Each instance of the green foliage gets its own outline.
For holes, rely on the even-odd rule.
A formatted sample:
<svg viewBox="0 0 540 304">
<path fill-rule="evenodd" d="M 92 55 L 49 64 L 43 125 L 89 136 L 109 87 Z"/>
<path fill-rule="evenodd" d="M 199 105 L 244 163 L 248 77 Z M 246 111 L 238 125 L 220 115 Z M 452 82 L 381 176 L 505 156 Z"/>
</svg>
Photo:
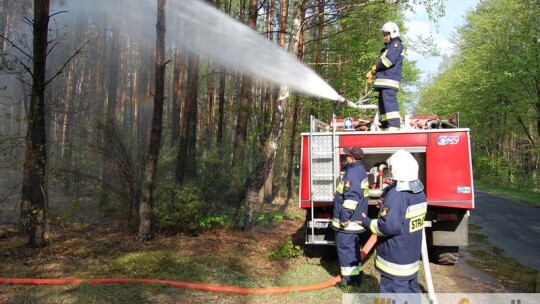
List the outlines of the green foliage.
<svg viewBox="0 0 540 304">
<path fill-rule="evenodd" d="M 154 197 L 155 203 L 154 212 L 159 228 L 166 230 L 177 231 L 193 231 L 201 229 L 206 229 L 227 227 L 231 225 L 233 220 L 233 216 L 225 207 L 218 210 L 211 204 L 207 203 L 205 199 L 205 194 L 201 188 L 194 184 L 187 184 L 180 187 L 172 181 L 165 181 L 158 184 L 154 192 Z"/>
<path fill-rule="evenodd" d="M 198 227 L 204 228 L 206 229 L 215 228 L 228 227 L 232 225 L 233 223 L 233 216 L 229 214 L 219 214 L 215 215 L 211 215 L 204 217 L 201 218 L 198 222 Z"/>
<path fill-rule="evenodd" d="M 202 190 L 194 184 L 188 184 L 179 186 L 172 182 L 164 182 L 157 185 L 154 194 L 154 203 L 155 201 L 154 214 L 160 228 L 177 230 L 194 230 L 198 228 L 205 206 L 204 196 Z"/>
<path fill-rule="evenodd" d="M 540 23 L 540 7 L 535 0 L 516 1 L 504 0 L 490 0 L 480 2 L 474 11 L 468 13 L 465 24 L 458 29 L 454 41 L 458 48 L 451 57 L 445 59 L 445 64 L 436 76 L 422 88 L 419 103 L 415 112 L 419 114 L 438 114 L 443 117 L 454 112 L 460 112 L 461 126 L 470 127 L 475 159 L 475 174 L 488 182 L 512 186 L 519 184 L 538 184 L 529 178 L 537 175 L 539 131 L 538 100 L 540 67 L 537 63 L 540 59 L 540 43 L 538 39 L 538 32 L 534 25 Z"/>
<path fill-rule="evenodd" d="M 279 260 L 295 258 L 300 257 L 303 253 L 303 252 L 302 248 L 298 245 L 294 245 L 292 239 L 288 238 L 286 242 L 277 250 L 279 251 L 273 251 L 268 253 L 268 258 L 271 260 Z"/>
<path fill-rule="evenodd" d="M 475 176 L 489 183 L 493 184 L 508 185 L 512 185 L 512 180 L 516 178 L 518 168 L 516 163 L 508 163 L 502 158 L 490 158 L 484 155 L 480 155 L 475 156 L 474 171 Z"/>
<path fill-rule="evenodd" d="M 283 220 L 287 219 L 291 219 L 290 218 L 286 212 L 282 211 L 274 211 L 270 212 L 262 213 L 256 218 L 256 223 L 264 226 L 268 226 L 272 224 L 276 224 Z"/>
</svg>

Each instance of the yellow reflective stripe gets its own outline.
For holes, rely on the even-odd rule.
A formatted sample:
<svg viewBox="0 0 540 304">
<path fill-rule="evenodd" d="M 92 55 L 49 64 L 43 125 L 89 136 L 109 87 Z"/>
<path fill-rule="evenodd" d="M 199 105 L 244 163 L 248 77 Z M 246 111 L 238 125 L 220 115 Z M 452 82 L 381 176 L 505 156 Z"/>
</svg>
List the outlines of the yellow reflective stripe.
<svg viewBox="0 0 540 304">
<path fill-rule="evenodd" d="M 365 230 L 365 228 L 353 221 L 349 221 L 349 223 L 346 228 L 340 225 L 340 220 L 335 218 L 333 218 L 332 222 L 332 226 L 339 229 L 346 231 L 360 232 Z"/>
<path fill-rule="evenodd" d="M 348 199 L 344 201 L 343 206 L 343 207 L 351 210 L 355 210 L 358 204 L 358 202 L 354 200 L 348 200 Z"/>
<path fill-rule="evenodd" d="M 384 114 L 380 116 L 380 121 L 386 121 L 389 119 L 386 118 L 386 114 Z"/>
<path fill-rule="evenodd" d="M 341 271 L 341 274 L 344 276 L 348 276 L 359 275 L 361 270 L 361 267 L 357 266 L 354 266 L 350 267 L 340 267 Z"/>
<path fill-rule="evenodd" d="M 412 233 L 421 230 L 424 226 L 424 214 L 411 218 L 409 222 L 409 233 Z"/>
<path fill-rule="evenodd" d="M 408 207 L 406 213 L 406 218 L 411 218 L 419 216 L 424 215 L 427 213 L 427 202 L 423 202 L 425 203 L 422 203 L 414 205 Z"/>
<path fill-rule="evenodd" d="M 387 261 L 378 255 L 377 255 L 375 263 L 377 267 L 385 272 L 393 275 L 405 277 L 405 276 L 409 276 L 414 274 L 418 271 L 419 267 L 419 261 L 413 262 L 415 263 L 407 264 L 403 265 L 394 263 Z"/>
<path fill-rule="evenodd" d="M 381 56 L 381 58 L 380 56 L 381 61 L 385 67 L 390 68 L 392 66 L 392 62 L 388 59 L 386 55 L 387 55 L 387 51 L 385 51 Z"/>
<path fill-rule="evenodd" d="M 363 231 L 366 229 L 357 223 L 352 221 L 350 221 L 347 227 L 344 228 L 344 230 L 349 231 Z"/>
<path fill-rule="evenodd" d="M 364 178 L 361 183 L 361 187 L 363 190 L 363 196 L 368 198 L 370 190 L 369 187 L 369 182 L 368 178 Z"/>
<path fill-rule="evenodd" d="M 361 183 L 361 188 L 364 189 L 369 189 L 369 183 L 368 178 L 364 178 Z"/>
<path fill-rule="evenodd" d="M 385 115 L 385 116 L 387 120 L 390 119 L 401 118 L 399 111 L 394 111 L 390 112 L 387 112 Z"/>
<path fill-rule="evenodd" d="M 372 233 L 378 236 L 385 236 L 378 228 L 378 219 L 374 219 L 376 220 L 372 220 L 370 224 L 370 229 Z"/>
<path fill-rule="evenodd" d="M 375 86 L 379 86 L 380 85 L 394 88 L 399 89 L 400 83 L 399 81 L 388 79 L 383 79 L 377 78 L 374 83 Z"/>
<path fill-rule="evenodd" d="M 343 194 L 343 191 L 344 187 L 343 182 L 339 182 L 336 188 L 336 191 L 341 194 Z"/>
</svg>

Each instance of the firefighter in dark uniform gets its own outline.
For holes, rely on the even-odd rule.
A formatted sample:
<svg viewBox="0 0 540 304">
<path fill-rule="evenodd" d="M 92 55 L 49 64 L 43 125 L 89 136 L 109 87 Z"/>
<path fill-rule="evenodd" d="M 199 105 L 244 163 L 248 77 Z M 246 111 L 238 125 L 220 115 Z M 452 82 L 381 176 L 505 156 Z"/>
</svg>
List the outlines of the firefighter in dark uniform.
<svg viewBox="0 0 540 304">
<path fill-rule="evenodd" d="M 376 75 L 376 79 L 373 83 L 373 88 L 379 92 L 378 102 L 381 126 L 382 130 L 396 131 L 400 129 L 401 117 L 399 111 L 399 106 L 397 97 L 397 93 L 399 89 L 402 76 L 402 72 L 404 51 L 401 39 L 399 37 L 399 27 L 393 22 L 388 22 L 383 25 L 382 30 L 385 42 L 385 47 L 381 50 L 381 54 L 377 62 L 366 75 L 367 84 L 372 84 L 372 77 Z"/>
<path fill-rule="evenodd" d="M 365 228 L 357 223 L 362 217 L 362 213 L 366 213 L 368 208 L 367 198 L 363 194 L 362 184 L 366 188 L 368 187 L 367 174 L 365 169 L 361 162 L 363 155 L 363 150 L 358 147 L 347 147 L 343 149 L 343 153 L 346 157 L 347 164 L 344 169 L 344 173 L 337 187 L 334 198 L 334 204 L 332 226 L 336 233 L 336 241 L 338 257 L 341 271 L 342 279 L 338 284 L 342 286 L 357 286 L 361 284 L 363 275 L 360 258 L 360 251 L 359 234 L 365 232 Z"/>
<path fill-rule="evenodd" d="M 363 215 L 362 226 L 378 236 L 375 264 L 376 270 L 381 274 L 380 285 L 380 293 L 421 293 L 417 278 L 420 261 L 424 220 L 427 209 L 427 200 L 423 191 L 424 187 L 422 183 L 418 178 L 418 163 L 410 153 L 403 150 L 397 150 L 387 161 L 393 183 L 384 189 L 378 218 L 371 220 Z"/>
</svg>

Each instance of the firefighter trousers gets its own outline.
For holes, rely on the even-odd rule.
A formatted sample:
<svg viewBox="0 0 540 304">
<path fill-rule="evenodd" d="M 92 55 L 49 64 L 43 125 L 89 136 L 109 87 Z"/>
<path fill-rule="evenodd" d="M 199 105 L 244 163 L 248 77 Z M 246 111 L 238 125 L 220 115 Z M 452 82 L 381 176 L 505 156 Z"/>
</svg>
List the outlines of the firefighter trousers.
<svg viewBox="0 0 540 304">
<path fill-rule="evenodd" d="M 420 287 L 418 283 L 417 276 L 409 280 L 402 280 L 394 279 L 381 275 L 380 284 L 380 293 L 421 293 Z"/>
<path fill-rule="evenodd" d="M 336 231 L 336 243 L 339 262 L 342 276 L 345 281 L 351 281 L 360 280 L 360 273 L 362 270 L 360 258 L 360 254 L 359 233 L 348 233 L 340 231 Z"/>
<path fill-rule="evenodd" d="M 393 89 L 380 89 L 378 99 L 379 114 L 380 116 L 381 128 L 387 129 L 385 128 L 395 127 L 399 128 L 401 123 L 401 119 L 399 111 L 399 105 L 397 97 L 397 91 Z"/>
</svg>

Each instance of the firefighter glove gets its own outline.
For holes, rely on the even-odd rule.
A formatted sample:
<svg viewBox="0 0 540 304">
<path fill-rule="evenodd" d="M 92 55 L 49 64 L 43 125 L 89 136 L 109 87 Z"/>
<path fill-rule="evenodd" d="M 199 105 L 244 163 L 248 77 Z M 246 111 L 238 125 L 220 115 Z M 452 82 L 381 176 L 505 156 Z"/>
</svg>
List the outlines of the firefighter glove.
<svg viewBox="0 0 540 304">
<path fill-rule="evenodd" d="M 366 80 L 366 84 L 368 85 L 371 85 L 373 82 L 373 78 L 369 78 Z"/>
<path fill-rule="evenodd" d="M 372 79 L 373 75 L 371 72 L 372 71 L 368 71 L 365 76 L 366 80 L 368 80 Z"/>
<path fill-rule="evenodd" d="M 371 85 L 373 82 L 373 73 L 372 75 L 371 71 L 368 71 L 365 76 L 366 80 L 366 83 L 367 85 Z"/>
<path fill-rule="evenodd" d="M 376 65 L 373 65 L 370 72 L 371 72 L 372 75 L 375 75 L 377 72 Z"/>
</svg>

